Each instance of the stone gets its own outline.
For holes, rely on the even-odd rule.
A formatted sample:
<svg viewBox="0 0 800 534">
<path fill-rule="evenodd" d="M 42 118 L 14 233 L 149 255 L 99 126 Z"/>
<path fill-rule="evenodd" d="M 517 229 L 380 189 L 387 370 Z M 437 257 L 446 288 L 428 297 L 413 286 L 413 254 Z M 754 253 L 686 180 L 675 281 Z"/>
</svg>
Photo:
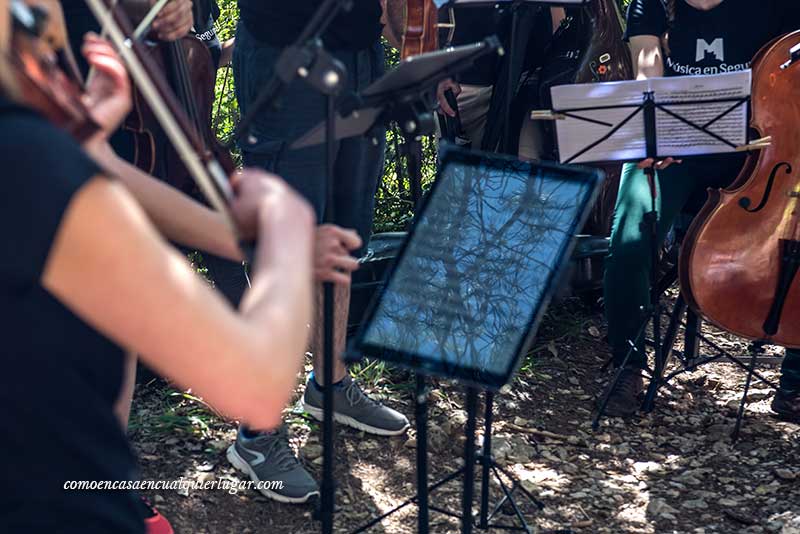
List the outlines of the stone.
<svg viewBox="0 0 800 534">
<path fill-rule="evenodd" d="M 203 483 L 207 483 L 212 481 L 216 479 L 215 475 L 213 473 L 209 472 L 200 472 L 197 477 L 196 477 L 199 482 Z"/>
<path fill-rule="evenodd" d="M 651 499 L 646 508 L 646 512 L 648 516 L 653 517 L 660 516 L 664 514 L 676 514 L 679 512 L 668 504 L 667 504 L 665 500 L 659 498 Z"/>
<path fill-rule="evenodd" d="M 704 500 L 700 499 L 693 499 L 682 502 L 682 506 L 688 509 L 695 510 L 704 510 L 708 508 L 708 504 Z"/>
<path fill-rule="evenodd" d="M 321 456 L 323 452 L 322 446 L 318 444 L 306 444 L 301 450 L 303 455 L 309 460 L 313 460 Z"/>
</svg>

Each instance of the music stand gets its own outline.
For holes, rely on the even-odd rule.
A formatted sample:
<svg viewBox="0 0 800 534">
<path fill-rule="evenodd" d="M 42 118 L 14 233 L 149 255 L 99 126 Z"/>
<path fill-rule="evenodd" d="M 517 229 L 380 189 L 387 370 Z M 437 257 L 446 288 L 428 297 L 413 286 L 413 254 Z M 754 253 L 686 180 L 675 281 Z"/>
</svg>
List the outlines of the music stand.
<svg viewBox="0 0 800 534">
<path fill-rule="evenodd" d="M 501 468 L 491 459 L 491 404 L 487 396 L 487 414 L 483 453 L 476 459 L 475 440 L 478 389 L 494 392 L 511 380 L 535 336 L 540 321 L 555 290 L 556 283 L 573 249 L 575 232 L 582 225 L 599 190 L 603 173 L 578 167 L 523 162 L 512 158 L 444 147 L 439 174 L 390 273 L 383 293 L 377 295 L 347 355 L 348 361 L 358 361 L 365 355 L 416 371 L 417 496 L 355 531 L 360 533 L 410 503 L 418 503 L 418 532 L 428 533 L 428 508 L 462 519 L 462 532 L 471 533 L 475 464 L 481 462 L 484 474 L 480 526 L 530 531 L 507 486 L 500 486 L 523 526 L 489 525 L 488 484 L 490 469 L 497 475 Z M 427 466 L 427 396 L 424 378 L 430 375 L 458 380 L 466 385 L 467 426 L 463 468 L 428 487 Z M 428 493 L 463 474 L 462 514 L 455 514 L 428 504 Z M 522 489 L 537 506 L 542 506 L 531 494 Z"/>
<path fill-rule="evenodd" d="M 644 215 L 644 223 L 648 229 L 651 247 L 650 302 L 634 338 L 627 341 L 630 346 L 601 401 L 592 426 L 596 431 L 608 405 L 609 397 L 631 357 L 637 352 L 639 343 L 644 337 L 648 324 L 652 325 L 654 356 L 654 368 L 648 369 L 650 381 L 642 408 L 647 412 L 652 411 L 658 390 L 674 377 L 675 373 L 664 377 L 671 349 L 662 344 L 660 319 L 662 315 L 660 300 L 663 289 L 659 283 L 658 270 L 659 256 L 657 194 L 655 161 L 667 156 L 661 152 L 666 141 L 660 137 L 660 120 L 672 120 L 692 131 L 702 133 L 709 145 L 718 145 L 710 153 L 756 150 L 769 145 L 768 137 L 749 142 L 746 120 L 742 120 L 742 129 L 734 133 L 744 142 L 737 142 L 711 129 L 738 111 L 747 110 L 749 103 L 749 72 L 746 95 L 719 97 L 712 93 L 700 98 L 659 98 L 655 90 L 644 90 L 641 103 L 635 104 L 589 106 L 532 113 L 532 118 L 559 121 L 567 118 L 583 122 L 597 129 L 598 125 L 607 129 L 600 137 L 568 157 L 561 157 L 564 163 L 591 159 L 593 151 L 603 152 L 602 146 L 635 119 L 642 119 L 640 135 L 644 140 L 644 147 L 616 147 L 611 153 L 625 154 L 618 160 L 627 161 L 649 158 L 654 162 L 645 170 L 651 194 L 651 211 Z M 755 340 L 750 346 L 751 362 L 747 367 L 730 355 L 723 354 L 748 371 L 745 390 L 739 409 L 733 439 L 737 439 L 743 416 L 747 393 L 753 376 L 763 379 L 755 370 L 756 361 L 766 341 Z M 680 82 L 680 78 L 641 81 L 592 84 L 593 90 L 601 94 L 605 91 L 612 92 L 633 84 L 658 84 L 660 80 L 671 80 Z M 686 116 L 713 105 L 723 106 L 722 111 L 700 124 Z M 615 125 L 585 115 L 600 111 L 624 111 L 624 117 Z M 672 341 L 677 330 L 677 319 L 672 320 L 665 339 Z M 697 149 L 683 147 L 691 155 L 702 155 Z M 712 76 L 683 78 L 697 83 L 699 77 L 711 80 Z M 720 76 L 742 76 L 741 72 Z M 554 97 L 560 88 L 556 87 L 553 91 Z M 670 155 L 682 156 L 680 152 Z M 673 108 L 688 108 L 679 111 Z"/>
<path fill-rule="evenodd" d="M 396 122 L 400 127 L 410 164 L 410 178 L 413 202 L 416 209 L 422 197 L 422 171 L 420 163 L 412 156 L 420 151 L 421 136 L 433 134 L 435 127 L 432 111 L 435 105 L 435 91 L 438 83 L 471 67 L 476 60 L 488 54 L 502 52 L 499 41 L 493 36 L 478 43 L 446 49 L 410 57 L 370 85 L 359 94 L 346 95 L 338 101 L 336 123 L 336 139 L 365 135 L 378 125 L 385 125 Z M 290 144 L 293 149 L 319 144 L 325 141 L 324 124 L 319 124 Z"/>
</svg>

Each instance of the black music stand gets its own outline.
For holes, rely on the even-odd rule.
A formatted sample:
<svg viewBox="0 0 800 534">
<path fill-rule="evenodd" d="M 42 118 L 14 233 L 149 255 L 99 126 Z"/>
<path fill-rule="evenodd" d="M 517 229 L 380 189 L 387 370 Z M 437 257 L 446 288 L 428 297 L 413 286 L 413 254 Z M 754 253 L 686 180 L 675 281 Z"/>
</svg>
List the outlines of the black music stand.
<svg viewBox="0 0 800 534">
<path fill-rule="evenodd" d="M 401 62 L 397 67 L 376 81 L 359 94 L 345 95 L 337 104 L 336 139 L 368 134 L 378 125 L 386 125 L 395 122 L 399 125 L 404 139 L 404 145 L 409 157 L 411 186 L 413 203 L 416 209 L 422 198 L 422 171 L 420 163 L 411 156 L 421 149 L 421 137 L 434 133 L 435 125 L 432 110 L 435 105 L 435 91 L 438 83 L 471 67 L 476 60 L 488 54 L 501 52 L 499 41 L 493 36 L 477 43 L 414 56 Z M 325 142 L 324 125 L 320 124 L 293 142 L 291 148 L 300 148 Z"/>
<path fill-rule="evenodd" d="M 492 393 L 511 380 L 534 336 L 574 244 L 574 233 L 583 223 L 598 192 L 602 174 L 598 171 L 552 164 L 531 164 L 512 158 L 445 147 L 441 157 L 440 173 L 393 268 L 384 291 L 375 300 L 346 358 L 357 362 L 365 355 L 414 370 L 417 374 L 415 395 L 417 439 L 417 495 L 353 532 L 365 531 L 389 515 L 415 502 L 418 506 L 418 532 L 429 533 L 428 509 L 461 519 L 462 532 L 469 533 L 474 527 L 531 531 L 512 494 L 518 488 L 540 509 L 543 505 L 515 481 L 510 489 L 500 479 L 500 473 L 515 480 L 491 458 Z M 427 396 L 424 377 L 432 375 L 465 382 L 467 419 L 464 466 L 429 486 L 427 472 Z M 463 475 L 462 510 L 459 514 L 428 504 L 429 493 Z M 476 456 L 475 441 L 478 388 L 488 391 L 483 452 Z M 474 473 L 476 464 L 482 465 L 482 497 L 478 525 L 473 524 Z M 513 509 L 521 525 L 489 524 L 496 512 L 506 501 Z M 489 475 L 497 476 L 505 497 L 493 512 L 489 512 Z"/>
<path fill-rule="evenodd" d="M 593 427 L 596 431 L 607 407 L 610 394 L 618 382 L 630 358 L 638 351 L 639 342 L 644 339 L 648 325 L 652 326 L 654 357 L 654 368 L 644 370 L 649 374 L 650 382 L 641 408 L 646 412 L 653 411 L 658 390 L 681 372 L 666 374 L 666 369 L 682 312 L 686 310 L 684 300 L 680 300 L 672 317 L 665 338 L 661 333 L 661 318 L 663 314 L 660 298 L 665 289 L 658 273 L 660 243 L 657 238 L 657 194 L 655 160 L 667 157 L 659 153 L 657 111 L 661 111 L 672 119 L 715 140 L 733 151 L 755 150 L 767 146 L 769 139 L 760 139 L 740 145 L 709 129 L 719 121 L 742 106 L 749 106 L 749 97 L 712 98 L 703 100 L 678 100 L 666 103 L 658 102 L 652 90 L 643 93 L 642 104 L 616 105 L 555 110 L 545 113 L 533 112 L 533 118 L 559 120 L 566 117 L 595 124 L 601 123 L 594 118 L 586 117 L 582 113 L 601 110 L 631 110 L 617 125 L 605 124 L 609 129 L 603 136 L 563 161 L 569 164 L 600 146 L 639 115 L 643 116 L 643 137 L 645 141 L 645 157 L 653 160 L 653 164 L 645 169 L 651 193 L 651 211 L 645 214 L 644 223 L 648 229 L 651 245 L 650 302 L 634 338 L 628 340 L 630 347 L 600 402 L 596 416 L 593 421 Z M 745 390 L 738 411 L 736 425 L 732 436 L 734 440 L 738 438 L 749 388 L 753 377 L 772 385 L 754 370 L 758 357 L 767 341 L 765 333 L 765 339 L 754 341 L 750 347 L 751 362 L 747 366 L 725 351 L 701 362 L 693 361 L 683 372 L 694 368 L 701 363 L 707 363 L 725 357 L 747 371 Z M 702 124 L 698 124 L 670 108 L 684 106 L 706 106 L 711 104 L 727 105 L 724 111 Z M 611 359 L 604 367 L 611 365 Z"/>
<path fill-rule="evenodd" d="M 295 149 L 325 143 L 328 147 L 329 167 L 332 161 L 332 148 L 337 139 L 368 134 L 376 125 L 396 121 L 401 127 L 408 147 L 420 142 L 421 136 L 433 132 L 433 117 L 431 111 L 438 82 L 471 66 L 476 59 L 499 49 L 499 44 L 496 39 L 490 38 L 480 43 L 422 55 L 406 60 L 366 88 L 361 94 L 346 95 L 335 102 L 332 95 L 328 101 L 328 119 L 293 142 L 289 148 Z M 332 525 L 334 502 L 334 488 L 332 466 L 332 429 L 323 442 L 324 464 L 332 468 L 323 471 L 322 500 L 323 532 L 326 524 Z M 324 428 L 332 428 L 332 409 L 333 401 L 331 397 L 329 405 L 324 402 Z M 332 314 L 332 297 L 330 311 L 326 300 L 326 337 Z M 326 369 L 330 369 L 333 356 L 326 348 Z M 414 181 L 421 187 L 421 168 L 417 167 Z M 330 384 L 333 380 L 326 375 L 325 383 Z M 332 187 L 329 180 L 328 193 L 332 195 Z M 421 200 L 421 195 L 415 199 L 415 204 Z M 332 388 L 326 388 L 325 393 L 330 392 Z M 328 205 L 334 204 L 331 198 Z"/>
</svg>

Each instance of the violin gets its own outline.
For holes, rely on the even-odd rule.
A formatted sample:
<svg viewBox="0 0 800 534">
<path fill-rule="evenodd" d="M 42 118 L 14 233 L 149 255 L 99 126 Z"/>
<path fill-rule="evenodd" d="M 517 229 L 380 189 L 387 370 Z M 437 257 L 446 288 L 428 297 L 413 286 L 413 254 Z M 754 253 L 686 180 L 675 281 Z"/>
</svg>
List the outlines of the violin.
<svg viewBox="0 0 800 534">
<path fill-rule="evenodd" d="M 212 109 L 216 79 L 216 69 L 211 55 L 206 45 L 193 36 L 188 35 L 177 41 L 171 42 L 159 42 L 147 39 L 142 40 L 143 47 L 148 53 L 157 67 L 164 73 L 182 109 L 207 151 L 211 152 L 229 175 L 236 169 L 231 154 L 218 140 L 211 128 Z M 160 129 L 159 122 L 139 91 L 133 88 L 133 109 L 122 127 L 134 135 L 135 157 L 134 164 L 149 174 L 155 174 L 180 190 L 189 193 L 194 189 L 190 174 L 171 144 L 159 145 L 156 140 Z M 138 26 L 151 8 L 149 0 L 123 0 L 121 5 L 134 24 Z M 164 162 L 164 166 L 157 169 L 158 162 Z"/>
<path fill-rule="evenodd" d="M 708 201 L 689 229 L 680 258 L 680 274 L 682 291 L 693 310 L 712 324 L 746 339 L 800 349 L 800 279 L 797 275 L 800 264 L 800 129 L 800 64 L 785 64 L 793 48 L 800 44 L 800 32 L 795 32 L 770 43 L 759 52 L 753 62 L 752 116 L 751 125 L 760 135 L 772 137 L 769 145 L 749 154 L 743 169 L 733 184 L 727 189 L 709 191 Z"/>
<path fill-rule="evenodd" d="M 76 80 L 66 75 L 60 63 L 58 50 L 67 45 L 65 36 L 60 37 L 51 31 L 54 25 L 48 25 L 48 15 L 43 9 L 29 6 L 21 0 L 12 0 L 9 4 L 13 26 L 10 61 L 18 96 L 23 103 L 40 113 L 52 123 L 62 128 L 80 141 L 84 141 L 100 131 L 100 127 L 92 120 L 89 112 L 81 99 L 83 92 Z"/>
</svg>

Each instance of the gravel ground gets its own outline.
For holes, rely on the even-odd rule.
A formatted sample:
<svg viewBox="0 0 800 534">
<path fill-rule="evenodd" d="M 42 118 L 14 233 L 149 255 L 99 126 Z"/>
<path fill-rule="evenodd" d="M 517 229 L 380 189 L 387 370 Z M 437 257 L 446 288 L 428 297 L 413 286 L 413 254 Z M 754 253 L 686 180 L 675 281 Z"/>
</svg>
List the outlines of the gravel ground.
<svg viewBox="0 0 800 534">
<path fill-rule="evenodd" d="M 779 421 L 770 416 L 769 404 L 773 391 L 756 382 L 751 392 L 741 439 L 735 444 L 729 439 L 745 375 L 731 363 L 715 363 L 681 376 L 660 395 L 655 412 L 629 420 L 605 419 L 597 433 L 590 428 L 594 402 L 605 380 L 601 368 L 607 356 L 601 315 L 573 300 L 553 306 L 540 332 L 537 346 L 510 389 L 497 398 L 494 447 L 495 457 L 546 505 L 540 512 L 520 494 L 518 501 L 525 516 L 541 532 L 570 528 L 577 533 L 800 533 L 800 426 Z M 138 388 L 131 435 L 141 460 L 143 478 L 157 480 L 185 479 L 241 481 L 224 456 L 235 435 L 235 424 L 217 417 L 196 399 L 156 382 Z M 339 427 L 336 442 L 337 511 L 336 532 L 348 532 L 414 494 L 416 441 L 413 431 L 399 438 L 380 438 Z M 234 494 L 220 490 L 161 491 L 146 494 L 172 522 L 178 533 L 318 532 L 312 506 L 280 505 L 248 489 Z M 432 480 L 460 467 L 464 440 L 463 390 L 451 383 L 433 382 L 430 417 L 430 467 Z M 369 390 L 408 415 L 413 414 L 410 376 L 400 371 L 363 372 Z M 320 427 L 294 408 L 287 410 L 293 444 L 310 470 L 318 477 L 321 470 Z M 369 532 L 403 533 L 416 531 L 415 509 L 410 507 L 373 528 Z M 432 503 L 456 512 L 460 510 L 460 480 L 432 493 Z M 458 523 L 435 511 L 431 516 L 432 532 L 458 532 Z M 742 342 L 709 330 L 716 341 L 737 352 L 747 348 Z M 498 521 L 509 525 L 515 518 L 502 509 Z M 767 378 L 777 379 L 777 367 L 762 367 Z M 492 483 L 492 502 L 501 496 L 498 484 Z"/>
</svg>

